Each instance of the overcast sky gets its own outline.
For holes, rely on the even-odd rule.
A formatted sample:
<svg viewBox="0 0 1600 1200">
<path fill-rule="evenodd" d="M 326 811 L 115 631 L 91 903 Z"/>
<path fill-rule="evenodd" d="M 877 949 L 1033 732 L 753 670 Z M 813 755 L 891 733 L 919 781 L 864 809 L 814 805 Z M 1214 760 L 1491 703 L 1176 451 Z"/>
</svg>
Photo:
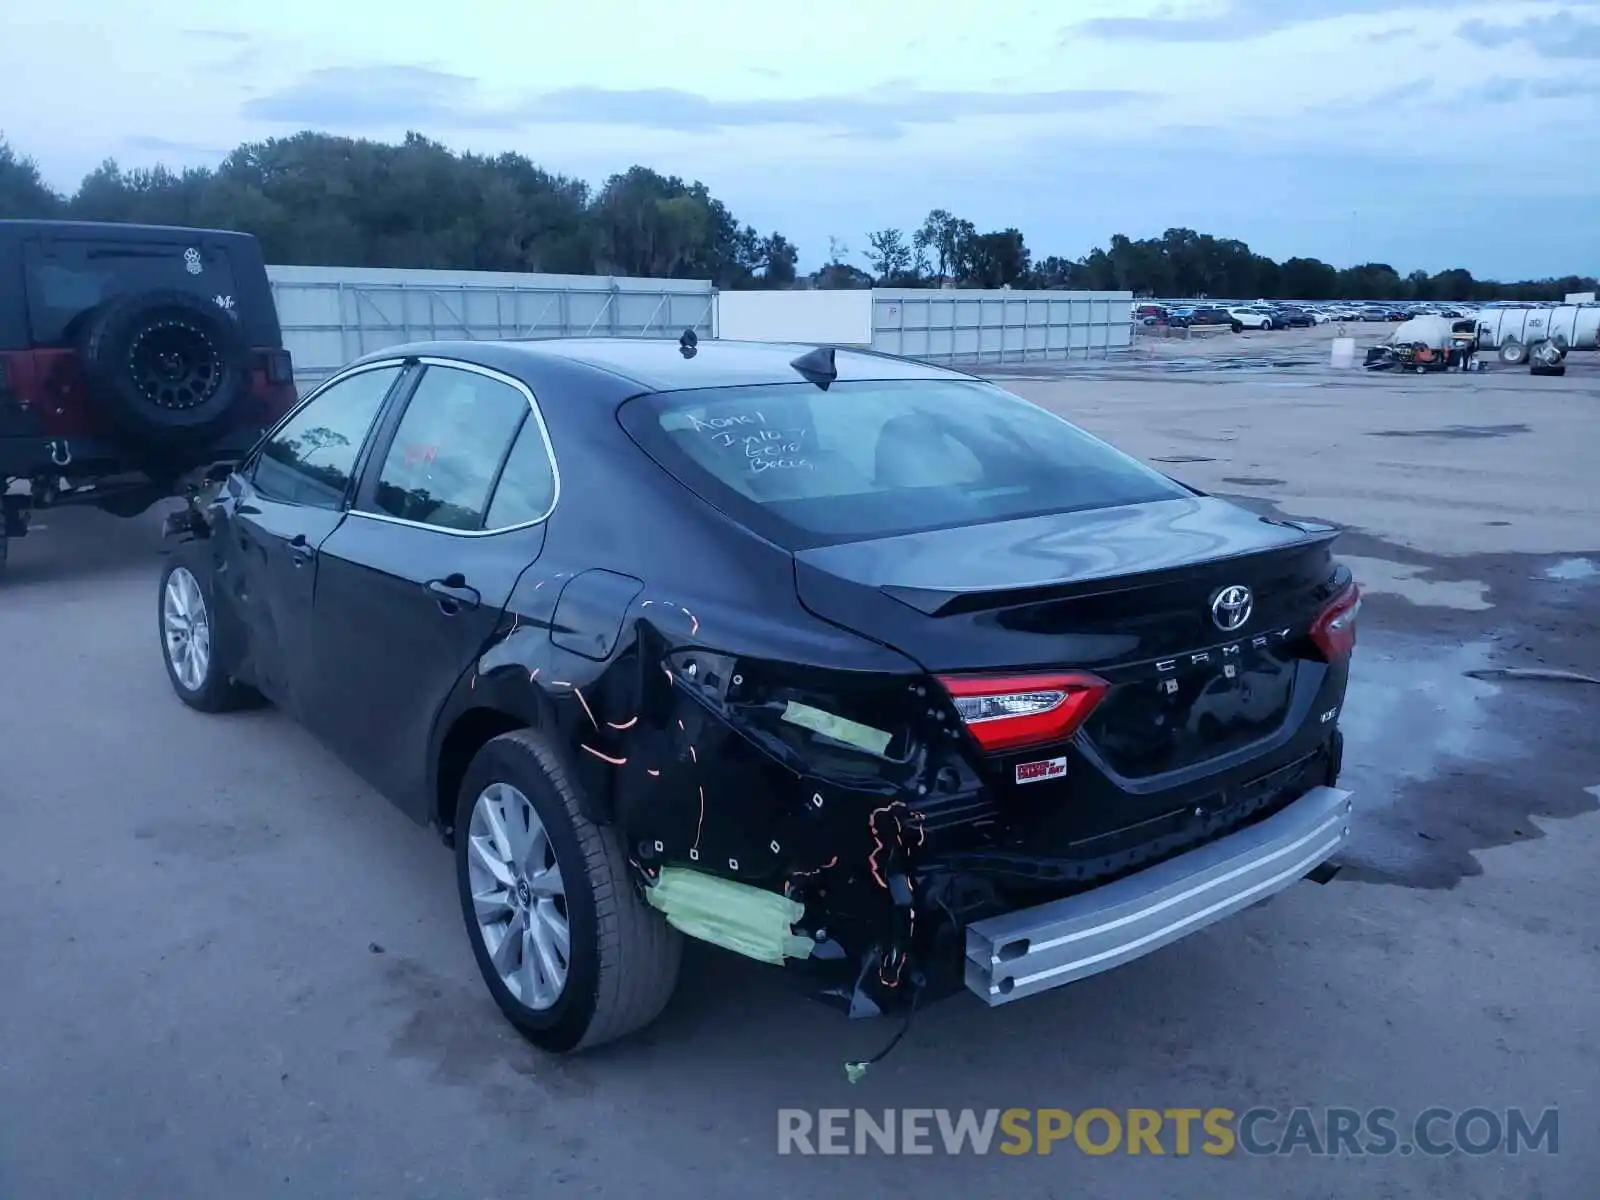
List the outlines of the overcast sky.
<svg viewBox="0 0 1600 1200">
<path fill-rule="evenodd" d="M 292 0 L 228 5 L 209 0 L 52 0 L 33 16 L 5 16 L 6 68 L 0 75 L 0 131 L 63 191 L 108 155 L 126 166 L 212 164 L 237 143 L 310 128 L 393 140 L 412 128 L 457 148 L 521 151 L 548 168 L 595 181 L 635 163 L 703 181 L 744 221 L 789 235 L 814 267 L 835 235 L 858 257 L 872 228 L 916 225 L 931 207 L 947 207 L 983 228 L 1020 227 L 1035 254 L 1081 255 L 1116 232 L 1148 237 L 1176 224 L 1247 240 L 1258 252 L 1442 269 L 1460 264 L 1494 278 L 1600 273 L 1600 0 L 1503 0 L 1485 5 L 1397 0 L 813 0 L 793 5 L 752 0 L 381 3 L 376 0 Z"/>
</svg>

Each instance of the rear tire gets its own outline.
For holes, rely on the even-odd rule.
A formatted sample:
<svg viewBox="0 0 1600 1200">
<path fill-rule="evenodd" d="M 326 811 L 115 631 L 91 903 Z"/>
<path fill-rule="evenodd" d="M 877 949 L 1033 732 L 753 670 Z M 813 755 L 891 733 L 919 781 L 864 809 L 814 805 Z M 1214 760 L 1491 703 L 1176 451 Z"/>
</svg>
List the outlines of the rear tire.
<svg viewBox="0 0 1600 1200">
<path fill-rule="evenodd" d="M 1499 350 L 1499 357 L 1504 364 L 1513 366 L 1522 364 L 1528 357 L 1527 348 L 1517 340 L 1511 339 L 1502 344 Z"/>
<path fill-rule="evenodd" d="M 554 1053 L 576 1052 L 616 1040 L 647 1026 L 660 1015 L 677 986 L 683 937 L 639 896 L 618 831 L 589 821 L 580 789 L 557 746 L 538 730 L 518 730 L 493 738 L 473 757 L 459 793 L 454 824 L 458 890 L 473 953 L 488 989 L 507 1020 L 539 1048 Z M 547 957 L 565 941 L 565 958 Z"/>
</svg>

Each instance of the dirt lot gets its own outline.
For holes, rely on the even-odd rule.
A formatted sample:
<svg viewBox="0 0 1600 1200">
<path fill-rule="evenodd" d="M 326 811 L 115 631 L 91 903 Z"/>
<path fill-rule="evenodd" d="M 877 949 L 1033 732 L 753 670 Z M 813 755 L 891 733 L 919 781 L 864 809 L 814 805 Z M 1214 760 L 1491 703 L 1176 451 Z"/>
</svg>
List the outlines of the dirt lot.
<svg viewBox="0 0 1600 1200">
<path fill-rule="evenodd" d="M 543 1058 L 508 1033 L 474 975 L 444 851 L 275 713 L 206 720 L 171 698 L 156 648 L 156 526 L 54 512 L 12 555 L 12 581 L 1 592 L 0 800 L 9 818 L 1 872 L 0 1197 L 511 1197 L 543 1190 L 660 1197 L 970 1196 L 1592 1197 L 1600 1100 L 1595 997 L 1600 994 L 1600 763 L 1594 736 L 1600 686 L 1469 676 L 1494 667 L 1549 666 L 1600 674 L 1600 370 L 1587 364 L 1556 381 L 1515 372 L 1394 379 L 1325 368 L 1327 330 L 1236 337 L 1134 361 L 1006 373 L 1005 383 L 1191 483 L 1259 507 L 1350 524 L 1343 546 L 1370 593 L 1344 725 L 1361 821 L 1351 869 L 1324 888 L 1309 884 L 1142 961 L 1053 994 L 990 1012 L 963 996 L 926 1011 L 898 1051 L 852 1087 L 841 1063 L 878 1049 L 892 1029 L 843 1019 L 788 993 L 772 969 L 708 951 L 690 954 L 682 989 L 662 1024 L 638 1040 L 570 1063 Z M 778 1157 L 779 1108 L 1204 1107 L 1388 1106 L 1405 1122 L 1427 1107 L 1560 1109 L 1559 1153 L 1365 1157 L 1085 1155 L 1064 1142 L 1048 1157 Z"/>
</svg>

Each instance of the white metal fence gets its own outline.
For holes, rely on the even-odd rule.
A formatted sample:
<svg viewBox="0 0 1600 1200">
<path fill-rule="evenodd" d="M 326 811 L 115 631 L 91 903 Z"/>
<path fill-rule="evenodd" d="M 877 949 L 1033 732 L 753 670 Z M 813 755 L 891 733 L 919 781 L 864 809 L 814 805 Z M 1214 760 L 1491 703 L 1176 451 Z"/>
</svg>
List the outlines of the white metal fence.
<svg viewBox="0 0 1600 1200">
<path fill-rule="evenodd" d="M 365 353 L 408 342 L 441 339 L 496 340 L 573 336 L 648 336 L 676 339 L 687 327 L 703 338 L 721 336 L 860 345 L 933 362 L 995 364 L 1106 356 L 1131 344 L 1130 293 L 944 289 L 717 293 L 710 281 L 367 268 L 271 266 L 268 270 L 286 346 L 294 357 L 296 382 L 304 390 Z"/>
<path fill-rule="evenodd" d="M 443 339 L 497 340 L 567 336 L 655 336 L 676 338 L 688 327 L 707 339 L 713 335 L 714 289 L 709 281 L 585 276 L 382 269 L 269 266 L 268 271 L 286 347 L 294 357 L 296 382 L 303 391 L 362 354 L 412 341 Z"/>
<path fill-rule="evenodd" d="M 871 346 L 877 350 L 935 362 L 995 364 L 1102 357 L 1131 346 L 1130 292 L 1077 292 L 945 289 L 873 289 Z"/>
</svg>

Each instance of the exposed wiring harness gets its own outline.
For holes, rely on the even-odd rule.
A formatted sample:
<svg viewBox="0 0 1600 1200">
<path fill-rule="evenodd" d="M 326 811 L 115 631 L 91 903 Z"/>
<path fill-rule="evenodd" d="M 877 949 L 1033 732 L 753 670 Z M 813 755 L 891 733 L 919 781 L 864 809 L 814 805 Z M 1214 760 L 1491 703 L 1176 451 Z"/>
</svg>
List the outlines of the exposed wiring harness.
<svg viewBox="0 0 1600 1200">
<path fill-rule="evenodd" d="M 917 1004 L 926 980 L 920 971 L 914 971 L 910 977 L 912 991 L 909 1006 L 900 1027 L 886 1045 L 876 1054 L 868 1059 L 847 1061 L 844 1065 L 847 1081 L 853 1084 L 859 1082 L 865 1075 L 870 1067 L 881 1061 L 900 1044 L 910 1029 L 917 1010 Z"/>
</svg>

